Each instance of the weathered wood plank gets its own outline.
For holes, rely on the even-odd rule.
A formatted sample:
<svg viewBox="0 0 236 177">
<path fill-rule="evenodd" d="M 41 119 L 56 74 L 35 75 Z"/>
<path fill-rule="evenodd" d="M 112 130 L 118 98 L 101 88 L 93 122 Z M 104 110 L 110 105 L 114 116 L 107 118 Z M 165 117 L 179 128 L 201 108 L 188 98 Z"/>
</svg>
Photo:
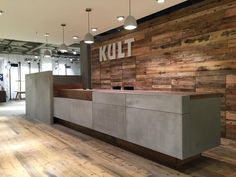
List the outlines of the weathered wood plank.
<svg viewBox="0 0 236 177">
<path fill-rule="evenodd" d="M 118 86 L 131 85 L 138 89 L 152 90 L 187 91 L 205 92 L 209 91 L 222 93 L 225 95 L 222 99 L 221 103 L 222 115 L 222 134 L 225 134 L 226 118 L 225 111 L 230 112 L 235 111 L 236 107 L 236 96 L 235 84 L 230 82 L 232 75 L 236 75 L 236 17 L 235 13 L 236 5 L 236 0 L 211 0 L 204 1 L 161 17 L 158 17 L 149 21 L 139 24 L 138 29 L 130 32 L 123 30 L 119 32 L 105 36 L 92 46 L 92 71 L 93 85 L 97 88 L 110 88 L 113 86 Z M 128 38 L 133 38 L 136 40 L 132 46 L 132 53 L 133 57 L 115 61 L 99 62 L 99 46 L 119 41 L 123 41 Z M 124 51 L 127 51 L 127 46 L 124 46 Z M 226 126 L 231 129 L 234 126 Z"/>
</svg>

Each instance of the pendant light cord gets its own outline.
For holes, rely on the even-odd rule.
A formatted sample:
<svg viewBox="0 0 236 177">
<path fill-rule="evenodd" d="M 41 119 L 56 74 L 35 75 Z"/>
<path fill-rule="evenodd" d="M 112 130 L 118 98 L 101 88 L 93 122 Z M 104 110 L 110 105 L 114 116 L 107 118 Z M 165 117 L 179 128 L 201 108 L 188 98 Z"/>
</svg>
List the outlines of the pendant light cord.
<svg viewBox="0 0 236 177">
<path fill-rule="evenodd" d="M 63 45 L 64 43 L 64 26 L 62 26 L 63 28 Z"/>
<path fill-rule="evenodd" d="M 48 46 L 48 37 L 46 33 L 46 49 Z"/>
<path fill-rule="evenodd" d="M 129 0 L 129 15 L 131 15 L 131 0 Z"/>
<path fill-rule="evenodd" d="M 46 49 L 48 49 L 48 39 L 49 33 L 47 33 L 45 34 L 46 40 Z"/>
<path fill-rule="evenodd" d="M 88 14 L 88 33 L 90 32 L 89 28 L 90 30 L 90 20 L 89 11 Z"/>
</svg>

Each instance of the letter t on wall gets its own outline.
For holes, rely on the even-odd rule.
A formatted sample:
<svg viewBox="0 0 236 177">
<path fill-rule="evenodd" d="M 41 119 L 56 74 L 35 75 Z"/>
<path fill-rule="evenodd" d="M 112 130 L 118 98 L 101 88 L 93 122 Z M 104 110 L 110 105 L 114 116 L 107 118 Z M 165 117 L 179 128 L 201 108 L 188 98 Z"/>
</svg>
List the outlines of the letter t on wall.
<svg viewBox="0 0 236 177">
<path fill-rule="evenodd" d="M 128 48 L 127 57 L 131 57 L 132 55 L 132 47 L 131 46 L 132 42 L 136 41 L 135 40 L 134 38 L 131 38 L 124 41 L 124 43 L 128 45 Z"/>
</svg>

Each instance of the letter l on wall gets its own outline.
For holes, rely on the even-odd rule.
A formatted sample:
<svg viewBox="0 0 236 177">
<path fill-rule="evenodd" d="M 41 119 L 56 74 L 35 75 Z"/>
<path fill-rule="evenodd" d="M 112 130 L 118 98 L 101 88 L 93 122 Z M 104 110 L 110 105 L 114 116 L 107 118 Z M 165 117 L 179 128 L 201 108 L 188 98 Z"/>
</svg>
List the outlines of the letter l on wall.
<svg viewBox="0 0 236 177">
<path fill-rule="evenodd" d="M 109 60 L 113 60 L 116 59 L 116 45 L 114 42 L 113 44 L 109 44 L 108 47 L 108 58 Z"/>
<path fill-rule="evenodd" d="M 120 41 L 116 44 L 118 44 L 118 58 L 124 58 L 125 56 L 125 54 L 122 50 L 122 42 Z"/>
</svg>

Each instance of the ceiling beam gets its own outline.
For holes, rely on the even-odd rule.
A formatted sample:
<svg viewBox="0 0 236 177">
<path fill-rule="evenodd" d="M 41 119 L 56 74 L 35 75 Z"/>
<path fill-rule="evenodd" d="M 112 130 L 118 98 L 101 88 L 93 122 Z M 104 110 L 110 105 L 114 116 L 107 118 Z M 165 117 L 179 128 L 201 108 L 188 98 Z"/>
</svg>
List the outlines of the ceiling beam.
<svg viewBox="0 0 236 177">
<path fill-rule="evenodd" d="M 42 43 L 38 44 L 38 45 L 33 47 L 29 50 L 23 53 L 27 54 L 32 53 L 37 50 L 45 46 L 45 43 Z"/>
<path fill-rule="evenodd" d="M 9 44 L 3 45 L 3 51 L 8 51 L 9 48 L 12 42 L 14 42 L 14 40 L 6 40 L 10 42 L 7 43 Z M 3 42 L 5 40 L 4 38 Z"/>
</svg>

